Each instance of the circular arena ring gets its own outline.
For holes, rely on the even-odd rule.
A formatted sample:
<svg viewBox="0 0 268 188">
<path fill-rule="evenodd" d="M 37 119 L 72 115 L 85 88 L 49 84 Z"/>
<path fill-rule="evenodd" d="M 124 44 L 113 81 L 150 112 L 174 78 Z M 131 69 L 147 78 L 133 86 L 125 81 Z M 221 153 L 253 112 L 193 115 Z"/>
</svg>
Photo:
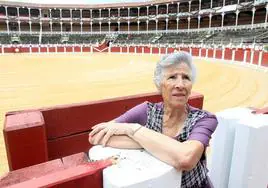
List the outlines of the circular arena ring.
<svg viewBox="0 0 268 188">
<path fill-rule="evenodd" d="M 142 54 L 98 53 L 79 53 L 49 54 L 45 53 L 43 54 L 13 54 L 1 56 L 0 84 L 1 86 L 0 99 L 1 103 L 0 120 L 0 125 L 3 125 L 4 116 L 7 111 L 11 111 L 25 109 L 80 102 L 144 93 L 157 91 L 152 81 L 155 64 L 160 58 L 159 54 L 154 55 Z M 198 77 L 193 89 L 205 95 L 204 108 L 213 112 L 217 112 L 224 109 L 238 106 L 249 107 L 247 106 L 262 107 L 268 105 L 268 100 L 266 95 L 268 92 L 267 84 L 268 74 L 261 70 L 235 64 L 225 61 L 215 59 L 203 58 L 194 58 L 198 71 Z M 0 144 L 1 156 L 1 172 L 7 171 L 7 163 L 2 164 L 6 159 L 3 136 L 1 132 Z"/>
</svg>

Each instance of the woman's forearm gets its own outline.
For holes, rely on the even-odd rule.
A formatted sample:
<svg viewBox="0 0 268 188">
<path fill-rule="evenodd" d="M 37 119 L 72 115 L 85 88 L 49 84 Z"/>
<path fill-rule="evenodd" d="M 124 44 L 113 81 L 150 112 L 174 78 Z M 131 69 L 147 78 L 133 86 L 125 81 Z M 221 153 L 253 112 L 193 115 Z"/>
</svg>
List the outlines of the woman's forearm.
<svg viewBox="0 0 268 188">
<path fill-rule="evenodd" d="M 107 143 L 107 146 L 115 148 L 126 149 L 141 149 L 142 147 L 139 143 L 135 141 L 131 138 L 127 136 L 123 135 L 121 136 L 112 136 Z"/>
<path fill-rule="evenodd" d="M 132 139 L 139 143 L 144 149 L 160 160 L 178 169 L 181 169 L 181 164 L 185 158 L 185 152 L 186 152 L 185 148 L 183 144 L 177 141 L 172 139 L 169 137 L 146 128 L 142 128 L 133 135 Z"/>
</svg>

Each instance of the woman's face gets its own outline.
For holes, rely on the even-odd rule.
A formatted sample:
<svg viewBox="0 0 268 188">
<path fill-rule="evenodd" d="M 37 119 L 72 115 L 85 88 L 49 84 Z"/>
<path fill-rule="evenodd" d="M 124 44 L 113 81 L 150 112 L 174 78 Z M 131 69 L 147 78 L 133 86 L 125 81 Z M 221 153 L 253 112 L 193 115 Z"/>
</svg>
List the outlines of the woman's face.
<svg viewBox="0 0 268 188">
<path fill-rule="evenodd" d="M 163 74 L 161 85 L 160 84 L 163 99 L 165 104 L 167 104 L 173 107 L 179 107 L 183 106 L 187 103 L 192 87 L 192 73 L 189 67 L 186 63 L 181 63 L 177 65 L 170 66 L 164 69 Z"/>
</svg>

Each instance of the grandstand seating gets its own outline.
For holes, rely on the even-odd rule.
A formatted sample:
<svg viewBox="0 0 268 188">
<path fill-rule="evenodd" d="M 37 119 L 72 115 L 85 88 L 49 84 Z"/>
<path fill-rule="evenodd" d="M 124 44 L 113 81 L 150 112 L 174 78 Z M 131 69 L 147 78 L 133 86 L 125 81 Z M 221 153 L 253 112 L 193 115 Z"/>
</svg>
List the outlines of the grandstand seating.
<svg viewBox="0 0 268 188">
<path fill-rule="evenodd" d="M 125 43 L 140 44 L 148 43 L 157 44 L 171 43 L 196 44 L 204 43 L 207 44 L 230 44 L 237 45 L 254 42 L 263 43 L 267 43 L 268 33 L 264 31 L 267 27 L 268 13 L 268 1 L 263 1 L 241 0 L 237 1 L 229 0 L 224 1 L 220 0 L 213 1 L 207 0 L 194 0 L 187 2 L 179 2 L 181 1 L 170 2 L 163 0 L 163 1 L 148 3 L 135 3 L 135 6 L 128 4 L 124 7 L 116 6 L 111 4 L 104 7 L 91 5 L 72 9 L 68 7 L 49 7 L 49 5 L 40 8 L 39 5 L 30 5 L 26 3 L 22 3 L 24 7 L 4 2 L 0 9 L 0 44 L 11 44 L 11 36 L 14 32 L 20 39 L 20 43 L 25 44 L 60 44 L 64 43 L 87 44 L 97 43 L 103 40 L 108 33 L 119 33 L 114 42 L 116 44 L 127 44 Z M 235 28 L 243 26 L 243 30 L 236 31 Z"/>
</svg>

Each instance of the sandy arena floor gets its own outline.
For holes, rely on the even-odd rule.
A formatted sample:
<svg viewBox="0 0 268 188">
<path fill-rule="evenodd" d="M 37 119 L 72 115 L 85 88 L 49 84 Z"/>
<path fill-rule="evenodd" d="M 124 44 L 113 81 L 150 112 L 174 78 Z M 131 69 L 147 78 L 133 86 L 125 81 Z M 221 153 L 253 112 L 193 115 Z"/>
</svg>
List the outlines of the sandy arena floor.
<svg viewBox="0 0 268 188">
<path fill-rule="evenodd" d="M 155 62 L 159 60 L 160 55 L 146 55 L 108 54 L 78 54 L 42 54 L 24 55 L 16 54 L 0 56 L 0 159 L 0 176 L 8 171 L 8 167 L 2 131 L 3 129 L 4 115 L 8 111 L 80 102 L 135 94 L 156 91 L 152 79 Z M 198 78 L 193 90 L 204 94 L 205 98 L 204 109 L 215 112 L 228 108 L 238 106 L 246 106 L 259 107 L 268 106 L 268 74 L 264 72 L 238 66 L 218 62 L 215 60 L 205 60 L 195 59 L 198 71 Z"/>
</svg>

